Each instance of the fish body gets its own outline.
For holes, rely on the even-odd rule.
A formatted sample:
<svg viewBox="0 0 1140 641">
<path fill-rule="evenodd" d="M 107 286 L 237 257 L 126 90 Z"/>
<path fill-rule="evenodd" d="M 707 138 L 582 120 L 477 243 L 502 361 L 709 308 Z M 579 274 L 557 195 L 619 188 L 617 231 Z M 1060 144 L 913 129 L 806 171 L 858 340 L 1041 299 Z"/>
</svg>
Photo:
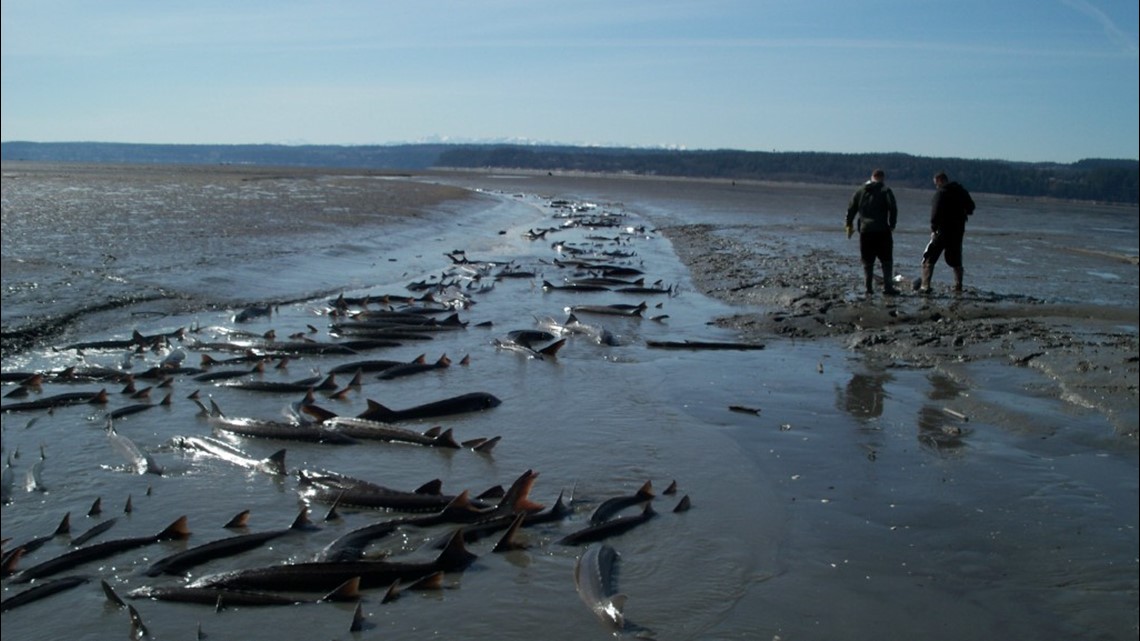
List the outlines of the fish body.
<svg viewBox="0 0 1140 641">
<path fill-rule="evenodd" d="M 651 503 L 646 503 L 645 507 L 641 513 L 636 515 L 618 517 L 601 523 L 589 526 L 571 533 L 561 539 L 557 542 L 564 545 L 576 545 L 598 541 L 621 534 L 648 521 L 656 515 Z"/>
<path fill-rule="evenodd" d="M 246 468 L 255 469 L 278 475 L 286 474 L 284 449 L 279 450 L 265 459 L 255 459 L 233 446 L 218 439 L 210 437 L 180 436 L 173 439 L 174 445 L 183 449 L 200 452 Z"/>
<path fill-rule="evenodd" d="M 24 583 L 70 569 L 88 562 L 109 557 L 124 551 L 149 545 L 159 541 L 186 538 L 190 533 L 187 526 L 187 518 L 182 516 L 156 535 L 113 540 L 78 548 L 23 570 L 12 577 L 13 583 Z"/>
<path fill-rule="evenodd" d="M 486 410 L 501 405 L 501 400 L 489 393 L 483 392 L 473 392 L 400 410 L 393 410 L 373 400 L 368 401 L 368 409 L 357 417 L 388 423 L 427 418 Z"/>
<path fill-rule="evenodd" d="M 29 411 L 45 409 L 53 409 L 58 407 L 81 404 L 105 404 L 109 401 L 106 389 L 96 392 L 81 392 L 65 393 L 30 401 L 0 406 L 0 411 L 4 412 L 23 411 Z"/>
<path fill-rule="evenodd" d="M 615 576 L 618 555 L 612 546 L 604 544 L 588 546 L 575 564 L 575 585 L 580 598 L 586 605 L 606 626 L 620 631 L 624 626 L 624 608 L 627 596 L 616 591 Z"/>
<path fill-rule="evenodd" d="M 427 561 L 374 561 L 310 562 L 271 566 L 241 570 L 204 577 L 191 583 L 188 587 L 209 587 L 244 590 L 290 591 L 306 592 L 331 590 L 351 578 L 359 577 L 361 588 L 388 587 L 396 580 L 415 580 L 436 572 L 457 572 L 466 569 L 477 557 L 464 547 L 461 529 L 456 531 L 446 548 L 434 559 Z"/>
<path fill-rule="evenodd" d="M 312 527 L 306 513 L 302 511 L 289 528 L 233 536 L 202 544 L 163 558 L 151 564 L 144 574 L 152 577 L 164 574 L 182 574 L 188 569 L 215 559 L 231 556 L 259 547 L 268 542 L 288 534 Z"/>
</svg>

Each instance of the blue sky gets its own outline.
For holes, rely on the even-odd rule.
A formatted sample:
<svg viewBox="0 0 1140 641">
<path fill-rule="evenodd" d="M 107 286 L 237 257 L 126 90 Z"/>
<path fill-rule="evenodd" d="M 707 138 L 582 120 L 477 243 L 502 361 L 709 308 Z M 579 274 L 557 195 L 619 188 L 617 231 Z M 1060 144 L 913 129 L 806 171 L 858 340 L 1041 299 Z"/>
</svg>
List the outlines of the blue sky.
<svg viewBox="0 0 1140 641">
<path fill-rule="evenodd" d="M 1136 0 L 862 0 L 627 0 L 432 0 L 386 1 L 204 0 L 3 0 L 0 24 L 0 140 L 189 143 L 381 144 L 438 140 L 477 141 L 512 139 L 557 143 L 778 151 L 901 152 L 927 156 L 1068 162 L 1091 157 L 1140 159 L 1140 65 Z"/>
</svg>

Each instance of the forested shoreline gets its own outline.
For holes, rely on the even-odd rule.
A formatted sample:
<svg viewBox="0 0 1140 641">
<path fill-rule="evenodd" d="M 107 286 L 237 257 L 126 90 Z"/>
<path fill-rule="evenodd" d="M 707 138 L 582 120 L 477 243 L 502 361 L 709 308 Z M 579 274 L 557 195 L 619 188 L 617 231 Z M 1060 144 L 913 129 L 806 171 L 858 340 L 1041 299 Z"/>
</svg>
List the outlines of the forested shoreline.
<svg viewBox="0 0 1140 641">
<path fill-rule="evenodd" d="M 436 168 L 488 168 L 551 171 L 574 171 L 737 180 L 789 181 L 828 184 L 847 184 L 863 180 L 873 167 L 884 167 L 893 185 L 927 188 L 934 173 L 943 170 L 975 192 L 1130 204 L 1140 203 L 1140 160 L 1086 159 L 1073 163 L 1034 163 L 984 159 L 941 158 L 895 153 L 764 152 L 733 150 L 688 150 L 501 144 L 423 144 L 346 146 L 328 145 L 169 145 L 83 142 L 67 143 L 10 142 L 0 143 L 0 157 L 6 161 L 131 163 L 237 164 L 409 170 Z"/>
</svg>

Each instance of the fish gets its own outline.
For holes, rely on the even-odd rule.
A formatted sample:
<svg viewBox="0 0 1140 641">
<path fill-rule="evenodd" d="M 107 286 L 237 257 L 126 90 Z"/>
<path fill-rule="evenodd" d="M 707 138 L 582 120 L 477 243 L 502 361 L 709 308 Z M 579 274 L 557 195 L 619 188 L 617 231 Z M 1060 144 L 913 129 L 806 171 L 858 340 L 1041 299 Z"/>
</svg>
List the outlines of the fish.
<svg viewBox="0 0 1140 641">
<path fill-rule="evenodd" d="M 318 423 L 306 422 L 299 423 L 295 422 L 273 421 L 249 418 L 226 417 L 213 401 L 211 409 L 207 411 L 196 398 L 195 400 L 208 416 L 208 421 L 213 429 L 248 437 L 259 438 L 269 438 L 342 445 L 355 444 L 357 440 L 331 430 L 321 428 Z"/>
<path fill-rule="evenodd" d="M 120 453 L 126 459 L 133 470 L 138 474 L 149 474 L 162 475 L 163 470 L 149 454 L 144 452 L 132 441 L 115 430 L 112 419 L 108 417 L 106 429 L 108 439 L 114 449 Z"/>
<path fill-rule="evenodd" d="M 359 559 L 370 542 L 387 536 L 402 526 L 427 527 L 442 525 L 476 525 L 505 516 L 510 517 L 520 513 L 533 514 L 542 511 L 542 506 L 528 498 L 538 474 L 532 470 L 527 470 L 518 477 L 496 505 L 490 508 L 481 508 L 472 503 L 464 491 L 439 512 L 432 514 L 391 519 L 358 528 L 339 537 L 326 546 L 316 559 L 324 561 L 343 561 Z"/>
<path fill-rule="evenodd" d="M 648 340 L 645 345 L 652 348 L 675 349 L 712 350 L 761 350 L 765 348 L 765 344 L 757 343 L 731 342 L 703 341 L 686 340 L 682 341 L 664 341 Z"/>
<path fill-rule="evenodd" d="M 358 577 L 352 577 L 328 593 L 316 600 L 265 592 L 208 587 L 166 586 L 142 586 L 127 593 L 127 598 L 203 604 L 213 606 L 217 610 L 230 606 L 269 606 L 331 601 L 354 601 L 360 598 L 360 582 Z"/>
<path fill-rule="evenodd" d="M 309 519 L 307 509 L 303 509 L 288 528 L 233 536 L 205 543 L 162 558 L 151 564 L 143 573 L 152 577 L 164 574 L 183 575 L 188 569 L 215 559 L 227 557 L 259 547 L 268 542 L 288 534 L 315 528 Z"/>
<path fill-rule="evenodd" d="M 31 411 L 45 409 L 52 409 L 65 406 L 81 404 L 105 404 L 109 401 L 107 393 L 105 389 L 96 392 L 79 392 L 65 393 L 30 401 L 0 406 L 0 412 Z"/>
<path fill-rule="evenodd" d="M 450 366 L 451 361 L 444 353 L 438 360 L 433 363 L 427 363 L 422 355 L 412 362 L 391 367 L 384 370 L 376 377 L 381 380 L 388 380 L 433 370 L 446 368 Z"/>
<path fill-rule="evenodd" d="M 264 317 L 268 318 L 272 313 L 273 309 L 272 305 L 267 303 L 263 305 L 254 305 L 244 308 L 233 316 L 232 321 L 238 323 L 248 322 L 259 317 Z"/>
<path fill-rule="evenodd" d="M 542 360 L 555 357 L 557 354 L 566 343 L 567 339 L 562 338 L 542 348 L 535 348 L 527 344 L 520 342 L 511 340 L 503 341 L 495 338 L 494 342 L 495 346 L 499 348 L 518 352 L 535 359 Z"/>
<path fill-rule="evenodd" d="M 345 434 L 351 438 L 365 440 L 377 440 L 406 443 L 425 446 L 458 449 L 462 446 L 455 441 L 452 428 L 441 432 L 436 428 L 432 428 L 422 433 L 394 426 L 383 422 L 351 417 L 343 417 L 314 404 L 306 404 L 301 409 L 319 420 L 322 427 Z"/>
<path fill-rule="evenodd" d="M 258 470 L 277 475 L 283 475 L 287 473 L 285 463 L 286 449 L 280 449 L 264 459 L 255 459 L 233 446 L 213 437 L 177 436 L 171 440 L 176 447 L 206 454 L 246 468 Z"/>
<path fill-rule="evenodd" d="M 83 584 L 89 581 L 89 577 L 81 576 L 67 576 L 40 584 L 16 594 L 0 602 L 0 612 L 7 611 Z"/>
<path fill-rule="evenodd" d="M 462 572 L 478 557 L 465 549 L 461 528 L 456 528 L 446 548 L 430 561 L 379 561 L 307 562 L 278 565 L 232 571 L 203 577 L 190 583 L 188 587 L 209 587 L 248 590 L 293 591 L 302 592 L 327 591 L 354 577 L 359 577 L 361 588 L 387 587 L 397 580 L 414 580 L 438 572 Z"/>
<path fill-rule="evenodd" d="M 71 542 L 71 547 L 79 547 L 88 541 L 108 530 L 116 524 L 118 518 L 111 518 L 92 527 L 78 536 L 73 538 Z"/>
<path fill-rule="evenodd" d="M 604 315 L 631 316 L 640 317 L 648 307 L 644 301 L 637 305 L 623 304 L 599 305 L 581 305 L 573 306 L 569 309 L 575 313 L 586 313 Z"/>
<path fill-rule="evenodd" d="M 271 381 L 245 381 L 224 384 L 227 388 L 270 393 L 304 393 L 310 390 L 332 390 L 338 387 L 334 373 L 323 378 L 313 377 L 291 382 Z"/>
<path fill-rule="evenodd" d="M 636 515 L 619 517 L 586 527 L 566 535 L 556 542 L 563 545 L 576 545 L 599 541 L 625 532 L 648 521 L 657 514 L 652 507 L 652 503 L 647 502 L 642 512 Z"/>
<path fill-rule="evenodd" d="M 613 515 L 629 506 L 640 504 L 653 499 L 655 495 L 650 481 L 646 481 L 633 495 L 614 497 L 602 502 L 591 515 L 589 521 L 592 526 L 608 520 Z"/>
<path fill-rule="evenodd" d="M 70 512 L 66 512 L 62 518 L 56 528 L 51 534 L 34 538 L 24 543 L 14 546 L 4 553 L 0 563 L 3 567 L 4 576 L 11 575 L 15 565 L 23 554 L 29 554 L 37 550 L 53 538 L 70 533 Z"/>
<path fill-rule="evenodd" d="M 12 577 L 12 583 L 24 583 L 70 569 L 82 564 L 112 556 L 121 552 L 149 545 L 159 541 L 187 538 L 190 534 L 186 516 L 181 516 L 160 532 L 154 535 L 113 540 L 78 548 L 23 570 Z"/>
<path fill-rule="evenodd" d="M 583 292 L 589 292 L 610 291 L 610 287 L 598 284 L 575 282 L 569 282 L 564 285 L 556 285 L 545 279 L 542 285 L 543 291 L 560 291 Z"/>
<path fill-rule="evenodd" d="M 432 512 L 444 509 L 457 496 L 440 494 L 441 483 L 437 478 L 412 491 L 399 490 L 327 471 L 323 472 L 300 470 L 298 476 L 301 494 L 307 499 L 328 503 L 335 502 L 340 505 L 407 512 Z"/>
<path fill-rule="evenodd" d="M 368 409 L 356 417 L 388 423 L 480 411 L 496 407 L 501 404 L 501 400 L 492 394 L 485 392 L 473 392 L 400 410 L 393 410 L 374 400 L 368 399 Z"/>
<path fill-rule="evenodd" d="M 43 467 L 46 460 L 46 456 L 42 444 L 40 447 L 40 456 L 26 473 L 25 486 L 26 491 L 31 492 L 35 491 L 40 492 L 46 492 L 47 489 L 42 480 Z"/>
<path fill-rule="evenodd" d="M 615 570 L 619 557 L 614 548 L 606 544 L 590 545 L 577 560 L 574 573 L 575 585 L 580 599 L 604 624 L 615 630 L 620 630 L 625 626 L 624 609 L 627 599 L 626 595 L 617 592 L 615 584 Z"/>
</svg>

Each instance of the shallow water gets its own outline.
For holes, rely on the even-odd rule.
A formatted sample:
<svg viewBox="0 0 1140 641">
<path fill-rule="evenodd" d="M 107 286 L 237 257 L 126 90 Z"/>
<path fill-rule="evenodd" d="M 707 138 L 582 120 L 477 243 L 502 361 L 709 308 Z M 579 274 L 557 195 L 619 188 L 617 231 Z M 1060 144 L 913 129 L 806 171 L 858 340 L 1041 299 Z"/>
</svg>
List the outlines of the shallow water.
<svg viewBox="0 0 1140 641">
<path fill-rule="evenodd" d="M 540 473 L 532 497 L 548 505 L 565 490 L 578 510 L 569 522 L 523 531 L 528 550 L 495 555 L 488 540 L 470 545 L 480 559 L 439 593 L 409 593 L 383 605 L 379 589 L 364 595 L 370 629 L 349 634 L 353 605 L 331 603 L 259 609 L 134 602 L 156 638 L 189 638 L 198 624 L 212 638 L 336 638 L 603 638 L 612 636 L 576 598 L 572 570 L 580 548 L 557 545 L 555 540 L 583 523 L 596 503 L 651 481 L 659 492 L 676 479 L 679 495 L 655 499 L 656 519 L 609 541 L 621 556 L 618 585 L 629 597 L 625 616 L 641 631 L 661 639 L 1136 638 L 1137 451 L 1114 437 L 1104 417 L 1059 400 L 1035 372 L 980 363 L 914 371 L 861 360 L 832 343 L 773 340 L 761 351 L 680 351 L 648 349 L 645 340 L 735 340 L 707 323 L 728 309 L 695 293 L 667 241 L 650 229 L 681 221 L 733 226 L 765 215 L 771 231 L 813 245 L 845 189 L 770 186 L 743 195 L 727 186 L 635 181 L 564 181 L 546 177 L 437 175 L 425 178 L 484 190 L 470 201 L 453 201 L 413 220 L 345 226 L 303 216 L 309 207 L 335 207 L 328 190 L 383 190 L 383 181 L 259 181 L 255 186 L 180 189 L 176 170 L 155 185 L 74 185 L 55 209 L 56 184 L 21 193 L 4 177 L 4 321 L 35 316 L 47 298 L 59 310 L 83 309 L 111 297 L 152 299 L 84 315 L 55 343 L 227 325 L 236 310 L 256 301 L 291 301 L 242 329 L 326 333 L 325 301 L 332 295 L 397 292 L 407 283 L 438 276 L 452 267 L 445 253 L 463 249 L 470 260 L 511 261 L 539 276 L 499 280 L 460 315 L 471 325 L 428 341 L 372 352 L 361 358 L 471 357 L 470 364 L 387 382 L 371 379 L 343 400 L 318 400 L 346 415 L 363 411 L 366 397 L 399 408 L 470 391 L 489 391 L 504 401 L 492 410 L 419 424 L 451 426 L 462 438 L 502 435 L 492 455 L 370 443 L 344 447 L 239 439 L 240 446 L 258 458 L 286 446 L 288 466 L 325 468 L 406 490 L 438 477 L 448 492 L 508 484 L 527 468 Z M 187 544 L 163 543 L 81 568 L 94 582 L 4 614 L 4 634 L 19 638 L 106 638 L 127 633 L 127 614 L 106 605 L 96 579 L 105 578 L 121 591 L 156 582 L 138 574 L 149 562 L 172 551 L 228 535 L 220 526 L 238 511 L 252 510 L 251 532 L 287 526 L 300 506 L 295 479 L 278 480 L 169 449 L 171 436 L 210 432 L 186 396 L 197 388 L 231 415 L 274 419 L 296 398 L 203 385 L 183 377 L 175 381 L 171 403 L 120 420 L 117 427 L 168 468 L 162 477 L 129 474 L 100 429 L 104 410 L 86 406 L 4 415 L 4 455 L 16 453 L 14 499 L 3 507 L 3 536 L 18 541 L 49 533 L 68 510 L 76 533 L 101 519 L 82 516 L 97 496 L 120 522 L 99 540 L 154 533 L 184 513 L 194 533 Z M 677 296 L 648 298 L 647 318 L 581 317 L 618 335 L 621 345 L 608 347 L 574 335 L 555 359 L 535 360 L 495 347 L 493 340 L 547 316 L 563 321 L 569 304 L 637 303 L 641 297 L 612 293 L 542 292 L 541 279 L 557 280 L 566 270 L 553 266 L 553 239 L 637 252 L 629 262 L 680 290 Z M 977 270 L 979 284 L 1018 278 L 1020 293 L 1082 301 L 1090 281 L 1106 281 L 1113 300 L 1136 300 L 1136 273 L 1082 251 L 1061 278 L 1036 281 L 998 267 Z M 346 510 L 318 531 L 196 569 L 196 574 L 308 558 L 337 535 L 378 518 L 373 512 Z M 613 244 L 614 229 L 560 231 L 528 242 L 522 232 L 559 224 L 551 198 L 591 201 L 638 231 Z M 1132 246 L 1120 239 L 1112 208 L 1090 209 L 1109 240 L 1087 246 L 1060 221 L 1046 224 L 1018 250 L 1030 255 L 1042 247 L 1117 248 L 1135 253 L 1135 216 L 1131 218 Z M 76 351 L 43 349 L 4 357 L 4 371 L 58 368 L 77 361 Z M 979 253 L 1013 235 L 1018 221 L 1041 212 L 1011 208 L 1000 224 L 970 232 Z M 297 380 L 355 357 L 300 357 L 265 380 Z M 377 548 L 426 559 L 420 544 L 441 531 L 410 532 Z M 220 202 L 247 203 L 249 226 L 211 219 Z M 21 482 L 43 445 L 45 492 L 25 492 Z M 86 352 L 85 361 L 119 367 L 124 351 Z M 65 550 L 66 541 L 53 541 L 22 563 L 23 567 Z M 900 253 L 924 242 L 919 228 L 899 241 Z M 63 210 L 89 225 L 54 225 Z M 684 493 L 694 501 L 690 512 L 670 512 Z M 44 395 L 100 386 L 45 386 Z M 130 359 L 137 372 L 163 355 Z M 36 225 L 22 203 L 41 203 Z M 109 409 L 132 403 L 113 390 Z M 923 193 L 900 195 L 916 211 Z M 5 598 L 23 588 L 4 582 Z M 124 206 L 135 215 L 111 219 Z M 963 424 L 943 407 L 970 417 Z M 134 509 L 119 515 L 129 495 Z"/>
</svg>

